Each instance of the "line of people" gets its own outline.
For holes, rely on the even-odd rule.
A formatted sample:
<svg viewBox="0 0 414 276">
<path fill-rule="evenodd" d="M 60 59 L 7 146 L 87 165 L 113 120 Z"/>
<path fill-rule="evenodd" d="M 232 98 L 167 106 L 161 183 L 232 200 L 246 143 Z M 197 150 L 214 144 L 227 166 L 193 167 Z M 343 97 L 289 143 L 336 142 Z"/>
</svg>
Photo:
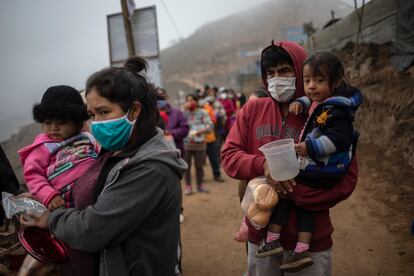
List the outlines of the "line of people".
<svg viewBox="0 0 414 276">
<path fill-rule="evenodd" d="M 243 94 L 236 95 L 233 89 L 210 87 L 206 85 L 203 91 L 197 89 L 194 94 L 190 94 L 186 96 L 183 111 L 170 105 L 167 92 L 163 89 L 158 89 L 162 99 L 158 100 L 158 107 L 162 117 L 166 124 L 166 133 L 172 135 L 175 143 L 189 167 L 185 174 L 185 179 L 184 192 L 187 196 L 193 194 L 193 189 L 191 171 L 193 158 L 196 175 L 196 192 L 208 193 L 209 191 L 205 184 L 204 175 L 204 166 L 207 155 L 215 182 L 221 182 L 225 181 L 221 174 L 220 161 L 220 151 L 222 144 L 235 121 L 235 117 L 238 110 L 242 107 L 245 102 Z"/>
<path fill-rule="evenodd" d="M 49 230 L 53 236 L 67 244 L 68 261 L 58 267 L 61 275 L 179 275 L 180 233 L 181 180 L 184 176 L 185 194 L 192 195 L 191 160 L 195 159 L 197 192 L 207 193 L 203 168 L 206 152 L 209 158 L 215 180 L 223 181 L 220 171 L 220 163 L 229 176 L 241 180 L 240 188 L 256 176 L 266 176 L 266 180 L 282 198 L 281 205 L 275 208 L 269 226 L 258 230 L 247 219 L 248 275 L 253 276 L 280 275 L 284 272 L 292 272 L 296 275 L 331 275 L 332 257 L 332 225 L 328 209 L 350 196 L 357 182 L 356 140 L 353 134 L 352 122 L 355 111 L 362 99 L 359 91 L 351 87 L 345 78 L 343 67 L 336 57 L 329 52 L 308 57 L 303 48 L 295 43 L 285 41 L 272 44 L 264 49 L 261 59 L 263 83 L 268 97 L 262 98 L 263 90 L 257 90 L 256 97 L 244 105 L 245 99 L 231 90 L 206 87 L 202 90 L 187 96 L 183 111 L 170 106 L 166 92 L 153 86 L 145 77 L 146 61 L 138 57 L 128 59 L 122 68 L 106 68 L 90 76 L 86 83 L 86 108 L 78 91 L 71 87 L 62 85 L 50 87 L 33 109 L 34 119 L 42 125 L 42 132 L 33 143 L 19 151 L 26 183 L 32 196 L 44 204 L 49 209 L 40 215 L 28 214 L 19 218 L 24 227 L 34 226 Z M 266 159 L 258 149 L 261 145 L 284 138 L 293 138 L 296 143 L 295 150 L 302 161 L 300 178 L 285 181 L 276 181 L 271 177 Z M 336 179 L 325 186 L 325 172 Z M 277 255 L 286 255 L 282 263 Z"/>
</svg>

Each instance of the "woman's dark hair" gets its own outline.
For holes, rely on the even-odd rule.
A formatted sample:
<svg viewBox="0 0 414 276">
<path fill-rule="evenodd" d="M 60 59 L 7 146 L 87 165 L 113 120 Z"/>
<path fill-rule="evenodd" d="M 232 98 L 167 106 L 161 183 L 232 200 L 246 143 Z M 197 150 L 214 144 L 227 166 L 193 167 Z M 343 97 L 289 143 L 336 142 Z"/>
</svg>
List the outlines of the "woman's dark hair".
<svg viewBox="0 0 414 276">
<path fill-rule="evenodd" d="M 348 97 L 351 96 L 354 89 L 349 83 L 345 76 L 345 71 L 343 66 L 341 62 L 338 57 L 331 52 L 326 51 L 322 51 L 314 54 L 309 57 L 304 63 L 303 67 L 309 66 L 310 71 L 313 76 L 321 76 L 328 77 L 329 83 L 330 88 L 334 87 L 332 91 L 333 95 Z M 335 88 L 334 85 L 338 84 Z"/>
<path fill-rule="evenodd" d="M 268 68 L 276 66 L 280 64 L 286 63 L 294 67 L 292 59 L 287 51 L 281 47 L 277 46 L 272 43 L 272 46 L 271 46 L 262 53 L 261 61 L 264 69 L 268 69 Z"/>
<path fill-rule="evenodd" d="M 136 139 L 128 148 L 134 148 L 143 144 L 156 134 L 156 127 L 160 117 L 157 105 L 157 91 L 153 84 L 148 81 L 143 73 L 147 68 L 147 62 L 143 58 L 137 57 L 130 57 L 124 64 L 124 68 L 114 67 L 109 67 L 95 73 L 89 77 L 86 83 L 86 95 L 94 88 L 100 96 L 106 98 L 111 102 L 119 104 L 123 111 L 127 112 L 135 100 L 141 104 L 141 111 L 135 123 Z"/>
</svg>

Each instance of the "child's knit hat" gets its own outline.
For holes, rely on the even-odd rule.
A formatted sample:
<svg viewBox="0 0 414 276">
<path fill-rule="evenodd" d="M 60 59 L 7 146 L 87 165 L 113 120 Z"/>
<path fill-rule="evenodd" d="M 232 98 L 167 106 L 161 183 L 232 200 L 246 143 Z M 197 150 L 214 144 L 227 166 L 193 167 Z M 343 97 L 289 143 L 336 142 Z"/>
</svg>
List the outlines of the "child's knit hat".
<svg viewBox="0 0 414 276">
<path fill-rule="evenodd" d="M 48 119 L 67 120 L 78 122 L 82 122 L 88 120 L 89 116 L 86 110 L 86 107 L 79 92 L 75 89 L 69 86 L 61 85 L 53 86 L 48 88 L 44 94 L 41 100 L 41 104 L 35 104 L 33 108 L 33 117 L 36 122 L 41 123 Z"/>
</svg>

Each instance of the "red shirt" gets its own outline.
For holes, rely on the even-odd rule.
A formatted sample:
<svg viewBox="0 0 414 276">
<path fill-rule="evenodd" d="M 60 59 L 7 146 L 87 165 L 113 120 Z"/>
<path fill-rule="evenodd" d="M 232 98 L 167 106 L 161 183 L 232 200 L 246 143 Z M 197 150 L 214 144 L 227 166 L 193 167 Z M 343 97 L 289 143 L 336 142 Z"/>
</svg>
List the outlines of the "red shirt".
<svg viewBox="0 0 414 276">
<path fill-rule="evenodd" d="M 271 98 L 262 98 L 247 102 L 238 114 L 236 121 L 227 138 L 221 154 L 223 168 L 228 175 L 234 178 L 248 181 L 253 178 L 264 174 L 263 169 L 265 158 L 258 148 L 269 142 L 285 138 L 294 138 L 297 143 L 301 131 L 306 121 L 306 116 L 302 115 L 297 116 L 290 114 L 285 118 L 281 113 L 278 103 Z M 329 249 L 332 245 L 332 237 L 333 227 L 329 215 L 329 209 L 350 195 L 355 187 L 357 180 L 357 162 L 355 157 L 350 165 L 348 175 L 338 184 L 330 189 L 313 189 L 298 183 L 291 196 L 296 205 L 318 212 L 315 216 L 315 228 L 310 246 L 310 251 L 321 251 Z M 295 212 L 292 208 L 287 226 L 282 228 L 281 241 L 284 248 L 289 250 L 294 249 L 297 239 L 297 222 Z M 249 240 L 257 244 L 265 237 L 267 229 L 257 230 L 248 223 L 249 229 Z"/>
<path fill-rule="evenodd" d="M 285 118 L 281 115 L 279 104 L 271 98 L 263 98 L 246 103 L 238 114 L 235 124 L 229 133 L 221 154 L 223 168 L 228 175 L 235 178 L 249 181 L 253 178 L 264 174 L 263 169 L 265 158 L 258 148 L 269 142 L 284 138 L 294 138 L 296 143 L 307 118 L 303 115 L 294 116 L 290 114 Z M 356 156 L 354 156 L 349 168 L 348 174 L 344 177 L 340 183 L 329 189 L 314 189 L 297 183 L 290 197 L 294 200 L 296 205 L 317 212 L 314 219 L 315 226 L 309 250 L 315 252 L 326 250 L 332 247 L 332 240 L 331 236 L 333 229 L 329 214 L 329 209 L 348 197 L 356 187 L 358 171 Z M 302 67 L 307 55 L 304 49 L 298 44 L 287 41 L 274 42 L 274 44 L 286 50 L 292 60 L 296 78 L 296 98 L 304 95 L 302 75 Z M 283 227 L 281 235 L 281 241 L 284 248 L 290 250 L 294 249 L 297 239 L 297 222 L 295 210 L 292 209 L 287 226 Z M 249 240 L 257 244 L 266 236 L 267 229 L 257 231 L 249 222 Z M 263 83 L 267 88 L 267 75 L 262 63 L 262 75 Z M 269 46 L 263 50 L 262 54 L 271 46 Z"/>
</svg>

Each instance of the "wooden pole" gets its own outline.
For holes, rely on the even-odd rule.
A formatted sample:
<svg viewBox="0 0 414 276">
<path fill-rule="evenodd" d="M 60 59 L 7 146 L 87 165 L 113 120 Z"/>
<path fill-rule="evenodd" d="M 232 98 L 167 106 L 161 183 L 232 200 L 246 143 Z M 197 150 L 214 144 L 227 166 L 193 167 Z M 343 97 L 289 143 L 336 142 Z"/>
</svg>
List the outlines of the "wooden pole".
<svg viewBox="0 0 414 276">
<path fill-rule="evenodd" d="M 133 36 L 131 25 L 129 20 L 129 16 L 127 4 L 126 0 L 121 0 L 122 13 L 123 15 L 124 26 L 126 37 L 128 47 L 128 51 L 129 57 L 135 56 L 135 50 Z"/>
<path fill-rule="evenodd" d="M 359 50 L 360 39 L 362 30 L 363 16 L 364 9 L 365 5 L 365 0 L 363 0 L 362 3 L 362 5 L 360 9 L 357 14 L 359 23 L 358 25 L 358 29 L 357 33 L 355 46 L 353 56 L 353 72 L 352 72 L 354 77 L 357 77 L 358 74 L 356 74 L 357 57 Z"/>
</svg>

